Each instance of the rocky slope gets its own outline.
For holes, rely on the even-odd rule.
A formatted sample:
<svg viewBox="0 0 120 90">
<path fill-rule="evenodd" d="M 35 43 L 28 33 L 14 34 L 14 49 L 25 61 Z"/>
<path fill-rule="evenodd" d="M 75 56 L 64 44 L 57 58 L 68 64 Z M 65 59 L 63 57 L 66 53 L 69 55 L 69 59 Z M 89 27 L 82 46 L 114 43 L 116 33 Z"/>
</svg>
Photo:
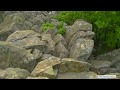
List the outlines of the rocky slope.
<svg viewBox="0 0 120 90">
<path fill-rule="evenodd" d="M 0 79 L 97 79 L 97 75 L 101 75 L 110 74 L 108 73 L 114 74 L 118 76 L 117 78 L 119 78 L 119 71 L 118 64 L 116 67 L 116 62 L 112 62 L 112 60 L 105 59 L 105 60 L 100 59 L 96 58 L 97 59 L 93 60 L 88 59 L 90 56 L 94 47 L 94 40 L 92 39 L 95 33 L 92 30 L 92 24 L 89 23 L 83 20 L 76 20 L 71 26 L 65 25 L 64 26 L 66 29 L 66 33 L 63 37 L 61 34 L 57 34 L 55 30 L 50 30 L 44 33 L 41 29 L 42 24 L 46 22 L 50 22 L 54 24 L 55 26 L 60 22 L 52 18 L 56 12 L 38 11 L 5 11 L 3 14 L 4 17 L 0 25 Z M 113 61 L 119 61 L 117 60 L 119 59 L 115 60 Z"/>
</svg>

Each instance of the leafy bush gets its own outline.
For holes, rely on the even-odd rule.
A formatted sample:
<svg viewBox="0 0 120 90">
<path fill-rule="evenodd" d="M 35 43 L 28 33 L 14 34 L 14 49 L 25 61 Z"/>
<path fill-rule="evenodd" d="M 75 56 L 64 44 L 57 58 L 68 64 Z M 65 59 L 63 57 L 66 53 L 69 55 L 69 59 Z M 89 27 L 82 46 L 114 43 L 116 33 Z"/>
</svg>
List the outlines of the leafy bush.
<svg viewBox="0 0 120 90">
<path fill-rule="evenodd" d="M 93 39 L 95 40 L 95 48 L 97 49 L 97 53 L 95 54 L 101 54 L 109 51 L 115 49 L 120 48 L 120 11 L 62 11 L 60 12 L 59 13 L 59 14 L 55 16 L 55 19 L 59 19 L 57 20 L 62 21 L 68 24 L 68 25 L 72 25 L 76 19 L 84 19 L 93 25 L 93 31 L 96 33 Z"/>
<path fill-rule="evenodd" d="M 55 29 L 57 28 L 51 23 L 47 22 L 42 25 L 42 30 L 45 31 Z"/>
<path fill-rule="evenodd" d="M 61 21 L 57 26 L 56 28 L 52 23 L 47 22 L 42 25 L 42 30 L 45 31 L 50 30 L 54 30 L 55 29 L 59 31 L 56 31 L 60 34 L 64 35 L 66 31 L 65 27 L 63 26 L 64 22 Z"/>
<path fill-rule="evenodd" d="M 58 33 L 64 35 L 66 31 L 65 27 L 63 26 L 64 22 L 62 21 L 58 24 L 57 29 L 58 27 Z"/>
</svg>

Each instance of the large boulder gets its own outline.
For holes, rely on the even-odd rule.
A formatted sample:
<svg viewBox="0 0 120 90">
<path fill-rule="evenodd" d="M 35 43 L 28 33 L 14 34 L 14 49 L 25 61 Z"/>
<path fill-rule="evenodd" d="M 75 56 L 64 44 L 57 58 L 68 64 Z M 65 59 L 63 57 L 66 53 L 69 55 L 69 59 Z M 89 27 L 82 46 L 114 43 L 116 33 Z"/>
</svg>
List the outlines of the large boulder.
<svg viewBox="0 0 120 90">
<path fill-rule="evenodd" d="M 30 53 L 25 49 L 17 46 L 15 46 L 7 42 L 0 41 L 0 60 L 1 64 L 0 62 L 0 68 L 5 69 L 9 67 L 17 67 L 29 70 L 29 71 L 33 70 L 34 66 L 35 68 L 36 63 L 36 59 L 34 59 L 34 55 Z"/>
<path fill-rule="evenodd" d="M 80 61 L 70 58 L 63 58 L 61 61 L 63 62 L 60 64 L 60 68 L 59 72 L 61 73 L 70 72 L 78 72 L 89 71 L 89 70 L 91 66 L 89 63 Z"/>
<path fill-rule="evenodd" d="M 119 61 L 120 55 L 120 49 L 115 49 L 117 50 L 114 50 L 110 52 L 96 56 L 95 59 L 97 60 L 101 60 L 114 61 L 112 62 L 116 61 Z"/>
<path fill-rule="evenodd" d="M 116 68 L 118 73 L 119 71 L 120 73 L 120 49 L 115 49 L 117 50 L 114 50 L 110 52 L 100 55 L 99 55 L 96 57 L 94 58 L 97 60 L 104 60 L 111 61 L 112 62 L 111 67 Z"/>
<path fill-rule="evenodd" d="M 0 72 L 0 79 L 23 79 L 27 78 L 30 74 L 30 72 L 24 69 L 16 68 L 6 68 L 6 69 Z"/>
<path fill-rule="evenodd" d="M 31 30 L 26 30 L 24 31 L 17 31 L 13 33 L 9 36 L 8 37 L 6 41 L 14 45 L 27 49 L 36 49 L 34 48 L 41 50 L 43 52 L 45 52 L 48 48 L 47 49 L 47 44 L 44 40 L 43 42 L 42 39 L 41 35 L 40 35 L 37 33 Z"/>
<path fill-rule="evenodd" d="M 73 25 L 66 28 L 67 29 L 66 34 L 66 41 L 69 43 L 72 38 L 72 36 L 78 32 L 79 31 L 92 31 L 92 24 L 89 23 L 85 21 L 81 20 L 76 20 Z"/>
<path fill-rule="evenodd" d="M 53 65 L 54 66 L 58 64 L 60 64 L 60 59 L 56 57 L 52 56 L 53 57 L 49 57 L 49 58 L 42 61 L 38 63 L 34 69 L 31 74 L 31 76 L 36 77 L 40 76 L 45 77 L 52 79 L 55 78 L 55 74 L 53 69 Z"/>
<path fill-rule="evenodd" d="M 112 71 L 112 67 L 111 69 L 110 67 L 112 63 L 113 62 L 108 61 L 104 61 L 96 60 L 90 60 L 89 62 L 91 65 L 91 69 L 89 70 L 93 71 L 98 74 L 105 74 L 110 72 L 110 68 Z"/>
<path fill-rule="evenodd" d="M 7 37 L 12 33 L 17 30 L 19 30 L 23 29 L 21 25 L 25 20 L 25 17 L 20 13 L 13 13 L 15 14 L 7 15 L 4 19 L 4 20 L 0 25 L 0 40 L 4 41 L 4 39 L 5 41 Z"/>
<path fill-rule="evenodd" d="M 86 39 L 77 39 L 75 43 L 71 46 L 70 50 L 70 54 L 69 57 L 72 58 L 83 61 L 87 61 L 92 52 L 92 50 L 94 46 L 94 40 Z"/>
</svg>

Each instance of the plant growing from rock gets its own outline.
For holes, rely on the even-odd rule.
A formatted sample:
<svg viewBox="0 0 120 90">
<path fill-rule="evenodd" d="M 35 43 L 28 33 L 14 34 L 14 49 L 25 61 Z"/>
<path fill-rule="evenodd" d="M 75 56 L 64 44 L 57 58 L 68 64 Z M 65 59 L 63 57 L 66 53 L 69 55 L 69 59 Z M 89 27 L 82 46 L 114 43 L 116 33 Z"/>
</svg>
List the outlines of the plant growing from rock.
<svg viewBox="0 0 120 90">
<path fill-rule="evenodd" d="M 63 26 L 64 22 L 61 21 L 55 28 L 55 25 L 54 24 L 47 22 L 42 25 L 42 29 L 43 31 L 54 30 L 56 29 L 57 31 L 57 33 L 64 35 L 66 31 L 65 27 Z"/>
<path fill-rule="evenodd" d="M 93 39 L 95 40 L 95 49 L 97 49 L 96 55 L 100 54 L 105 53 L 114 49 L 120 48 L 120 25 L 119 27 L 120 23 L 120 11 L 60 11 L 62 12 L 58 12 L 60 13 L 58 14 L 53 18 L 60 20 L 58 21 L 62 21 L 68 24 L 68 25 L 72 25 L 76 19 L 84 19 L 86 20 L 93 25 L 93 30 L 95 33 L 95 35 Z"/>
</svg>

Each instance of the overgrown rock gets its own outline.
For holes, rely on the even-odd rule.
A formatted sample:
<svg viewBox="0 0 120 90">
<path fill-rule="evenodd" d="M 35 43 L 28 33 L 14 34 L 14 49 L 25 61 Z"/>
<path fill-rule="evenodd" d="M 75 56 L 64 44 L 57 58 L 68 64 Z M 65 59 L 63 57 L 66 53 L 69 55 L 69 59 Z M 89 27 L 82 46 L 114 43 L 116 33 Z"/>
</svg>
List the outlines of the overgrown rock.
<svg viewBox="0 0 120 90">
<path fill-rule="evenodd" d="M 68 27 L 69 28 L 65 28 L 67 29 L 66 36 L 66 41 L 69 43 L 72 38 L 73 35 L 79 31 L 92 31 L 92 24 L 89 23 L 82 20 L 76 20 L 73 25 Z"/>
</svg>

